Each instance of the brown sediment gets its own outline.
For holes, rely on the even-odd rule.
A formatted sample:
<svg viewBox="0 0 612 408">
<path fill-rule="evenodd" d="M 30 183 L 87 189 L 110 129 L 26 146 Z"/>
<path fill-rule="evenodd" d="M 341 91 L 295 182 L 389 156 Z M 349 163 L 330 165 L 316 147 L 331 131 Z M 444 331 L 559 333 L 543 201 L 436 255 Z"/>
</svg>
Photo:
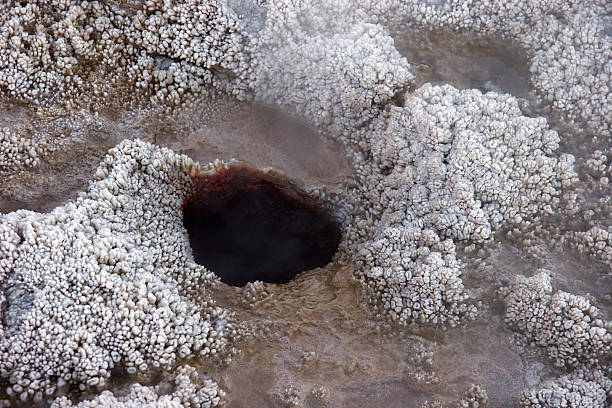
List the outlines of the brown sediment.
<svg viewBox="0 0 612 408">
<path fill-rule="evenodd" d="M 525 98 L 532 87 L 529 81 L 529 62 L 525 51 L 516 43 L 509 40 L 487 36 L 476 36 L 441 30 L 419 31 L 398 32 L 393 34 L 398 51 L 407 58 L 415 72 L 417 86 L 429 82 L 435 85 L 450 84 L 459 89 L 467 89 L 474 88 L 483 91 L 499 91 L 509 93 L 517 97 Z"/>
<path fill-rule="evenodd" d="M 226 160 L 235 159 L 252 167 L 259 168 L 274 168 L 289 177 L 307 183 L 312 182 L 329 186 L 336 186 L 344 182 L 352 173 L 350 162 L 341 144 L 321 134 L 301 119 L 283 112 L 279 109 L 255 103 L 240 102 L 227 97 L 219 96 L 210 101 L 202 100 L 195 101 L 191 107 L 179 110 L 175 116 L 169 117 L 165 115 L 150 121 L 144 129 L 144 133 L 154 136 L 155 143 L 186 155 L 201 163 L 211 162 L 217 159 Z"/>
</svg>

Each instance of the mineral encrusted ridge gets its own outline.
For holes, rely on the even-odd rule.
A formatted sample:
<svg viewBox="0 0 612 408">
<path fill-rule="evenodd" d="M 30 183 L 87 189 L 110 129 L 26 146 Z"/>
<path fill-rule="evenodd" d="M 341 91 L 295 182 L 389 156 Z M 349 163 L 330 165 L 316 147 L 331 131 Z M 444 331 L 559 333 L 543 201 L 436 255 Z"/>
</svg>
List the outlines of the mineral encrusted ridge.
<svg viewBox="0 0 612 408">
<path fill-rule="evenodd" d="M 0 216 L 0 271 L 5 295 L 3 313 L 12 322 L 0 340 L 0 373 L 11 382 L 7 392 L 25 400 L 32 397 L 39 400 L 68 384 L 78 385 L 81 389 L 92 386 L 103 387 L 115 365 L 122 367 L 129 373 L 144 372 L 150 367 L 172 368 L 179 359 L 194 355 L 208 357 L 224 351 L 229 340 L 235 333 L 228 312 L 214 305 L 205 292 L 217 279 L 213 273 L 194 263 L 181 218 L 181 204 L 190 187 L 190 174 L 198 168 L 191 159 L 137 140 L 123 142 L 109 152 L 88 189 L 75 200 L 46 214 L 22 210 Z"/>
</svg>

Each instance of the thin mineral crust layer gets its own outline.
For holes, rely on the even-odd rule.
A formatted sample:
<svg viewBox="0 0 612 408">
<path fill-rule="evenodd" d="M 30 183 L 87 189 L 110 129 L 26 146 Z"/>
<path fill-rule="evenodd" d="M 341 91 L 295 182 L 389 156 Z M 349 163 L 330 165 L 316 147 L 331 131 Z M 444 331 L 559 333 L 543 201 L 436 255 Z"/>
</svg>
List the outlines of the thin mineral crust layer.
<svg viewBox="0 0 612 408">
<path fill-rule="evenodd" d="M 195 407 L 238 406 L 253 394 L 272 407 L 400 406 L 405 407 L 608 407 L 612 405 L 612 78 L 612 9 L 609 1 L 523 0 L 145 0 L 13 0 L 0 3 L 0 406 L 107 407 Z M 199 263 L 182 215 L 187 201 L 199 199 L 198 180 L 217 180 L 246 165 L 263 178 L 288 184 L 310 203 L 318 203 L 341 230 L 341 241 L 331 262 L 284 285 L 251 280 L 241 289 L 224 284 L 221 272 Z M 474 70 L 491 74 L 472 88 L 456 80 L 447 56 L 434 45 L 450 43 L 459 61 L 474 59 Z M 523 96 L 503 92 L 507 72 L 515 69 L 530 87 Z M 300 291 L 321 290 L 321 302 L 300 301 Z M 312 348 L 332 332 L 331 342 L 315 352 L 302 349 L 312 335 Z M 461 353 L 457 367 L 449 360 L 448 348 Z M 391 354 L 401 369 L 380 363 Z M 304 179 L 285 176 L 299 167 Z M 508 66 L 500 73 L 491 68 L 501 61 Z M 321 314 L 307 322 L 308 311 L 317 309 Z M 510 48 L 522 56 L 513 61 Z"/>
</svg>

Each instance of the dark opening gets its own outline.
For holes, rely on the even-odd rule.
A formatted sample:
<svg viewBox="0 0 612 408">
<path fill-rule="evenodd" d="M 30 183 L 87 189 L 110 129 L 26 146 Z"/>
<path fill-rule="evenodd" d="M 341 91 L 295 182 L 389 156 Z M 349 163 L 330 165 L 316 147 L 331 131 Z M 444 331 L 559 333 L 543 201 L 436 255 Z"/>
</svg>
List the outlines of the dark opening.
<svg viewBox="0 0 612 408">
<path fill-rule="evenodd" d="M 227 284 L 241 286 L 257 280 L 275 283 L 287 283 L 298 273 L 328 264 L 337 250 L 341 235 L 339 228 L 327 212 L 305 194 L 283 179 L 243 166 L 234 166 L 229 169 L 219 171 L 211 175 L 195 176 L 193 194 L 185 201 L 183 223 L 188 232 L 195 261 L 213 271 Z"/>
</svg>

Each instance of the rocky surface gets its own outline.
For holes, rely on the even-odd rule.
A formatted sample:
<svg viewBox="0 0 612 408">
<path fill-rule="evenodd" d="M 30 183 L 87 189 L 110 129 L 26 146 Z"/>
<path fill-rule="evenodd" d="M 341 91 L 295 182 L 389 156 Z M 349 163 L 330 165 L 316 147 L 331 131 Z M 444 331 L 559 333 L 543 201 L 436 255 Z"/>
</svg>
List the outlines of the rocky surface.
<svg viewBox="0 0 612 408">
<path fill-rule="evenodd" d="M 445 406 L 606 407 L 612 403 L 610 314 L 612 310 L 612 141 L 610 137 L 610 10 L 606 1 L 348 1 L 299 0 L 111 1 L 38 0 L 0 4 L 0 401 L 4 406 L 135 406 L 238 407 Z M 181 210 L 196 174 L 213 174 L 235 159 L 255 168 L 282 173 L 331 212 L 344 231 L 338 254 L 328 266 L 304 272 L 283 286 L 254 281 L 239 289 L 220 283 L 214 272 L 194 262 Z"/>
</svg>

